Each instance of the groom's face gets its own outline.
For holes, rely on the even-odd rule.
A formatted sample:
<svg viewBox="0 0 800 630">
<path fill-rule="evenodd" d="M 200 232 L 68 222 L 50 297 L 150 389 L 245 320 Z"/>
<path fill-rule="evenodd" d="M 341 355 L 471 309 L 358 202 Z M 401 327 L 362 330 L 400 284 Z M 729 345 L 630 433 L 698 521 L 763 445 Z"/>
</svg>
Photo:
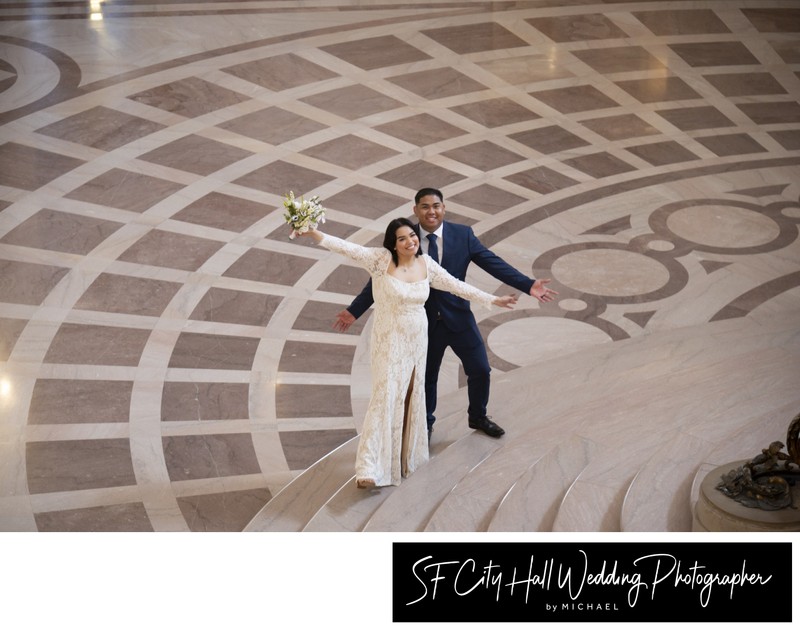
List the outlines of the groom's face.
<svg viewBox="0 0 800 630">
<path fill-rule="evenodd" d="M 413 208 L 414 213 L 418 220 L 421 227 L 428 232 L 435 232 L 439 227 L 443 220 L 445 212 L 445 206 L 441 199 L 435 195 L 428 195 L 421 198 L 417 204 Z"/>
</svg>

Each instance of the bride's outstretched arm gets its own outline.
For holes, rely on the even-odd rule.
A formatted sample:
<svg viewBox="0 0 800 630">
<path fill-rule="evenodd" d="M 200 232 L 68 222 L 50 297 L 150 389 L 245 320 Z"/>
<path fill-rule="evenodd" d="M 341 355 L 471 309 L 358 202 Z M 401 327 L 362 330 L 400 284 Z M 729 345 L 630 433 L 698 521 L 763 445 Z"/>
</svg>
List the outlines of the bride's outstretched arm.
<svg viewBox="0 0 800 630">
<path fill-rule="evenodd" d="M 325 234 L 319 230 L 315 229 L 310 229 L 305 232 L 297 233 L 298 236 L 312 238 L 316 244 L 321 243 L 325 236 Z"/>
<path fill-rule="evenodd" d="M 428 258 L 429 268 L 430 285 L 434 288 L 452 293 L 468 300 L 479 303 L 487 307 L 492 305 L 510 309 L 517 303 L 517 295 L 494 296 L 454 277 L 436 262 Z"/>
<path fill-rule="evenodd" d="M 331 235 L 326 234 L 317 229 L 311 229 L 299 235 L 313 239 L 315 243 L 319 244 L 329 250 L 347 257 L 366 269 L 372 274 L 385 269 L 387 264 L 388 251 L 383 248 L 366 247 Z"/>
</svg>

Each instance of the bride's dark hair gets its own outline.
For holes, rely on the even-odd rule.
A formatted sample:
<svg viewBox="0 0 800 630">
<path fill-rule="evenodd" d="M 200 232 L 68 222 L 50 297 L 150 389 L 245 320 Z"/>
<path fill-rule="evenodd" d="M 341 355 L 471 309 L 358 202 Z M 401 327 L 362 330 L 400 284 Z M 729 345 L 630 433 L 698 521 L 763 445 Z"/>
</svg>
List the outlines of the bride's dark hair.
<svg viewBox="0 0 800 630">
<path fill-rule="evenodd" d="M 406 226 L 412 228 L 417 235 L 419 240 L 420 236 L 419 227 L 406 218 L 399 218 L 393 220 L 388 224 L 383 242 L 383 246 L 390 251 L 394 264 L 398 265 L 398 258 L 395 247 L 397 239 L 396 232 L 400 227 Z M 415 255 L 419 256 L 423 253 L 420 245 Z"/>
</svg>

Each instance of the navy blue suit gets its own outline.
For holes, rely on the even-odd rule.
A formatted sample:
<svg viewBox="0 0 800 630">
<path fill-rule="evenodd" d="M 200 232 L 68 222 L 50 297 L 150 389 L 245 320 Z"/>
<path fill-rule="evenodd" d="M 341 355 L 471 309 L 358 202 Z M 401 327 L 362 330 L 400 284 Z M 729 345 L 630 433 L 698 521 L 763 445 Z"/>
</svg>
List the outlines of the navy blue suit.
<svg viewBox="0 0 800 630">
<path fill-rule="evenodd" d="M 486 416 L 490 385 L 490 368 L 483 340 L 468 301 L 450 293 L 431 288 L 429 298 L 425 305 L 428 318 L 428 349 L 426 371 L 426 400 L 427 420 L 429 429 L 435 420 L 434 412 L 436 407 L 438 375 L 445 350 L 449 345 L 462 362 L 467 378 L 469 404 L 468 419 L 478 419 Z M 488 249 L 478 240 L 471 227 L 444 221 L 442 236 L 443 258 L 439 263 L 452 275 L 464 282 L 469 263 L 474 263 L 495 278 L 520 291 L 528 294 L 535 281 L 518 271 Z M 370 281 L 347 309 L 356 318 L 360 317 L 373 303 Z"/>
</svg>

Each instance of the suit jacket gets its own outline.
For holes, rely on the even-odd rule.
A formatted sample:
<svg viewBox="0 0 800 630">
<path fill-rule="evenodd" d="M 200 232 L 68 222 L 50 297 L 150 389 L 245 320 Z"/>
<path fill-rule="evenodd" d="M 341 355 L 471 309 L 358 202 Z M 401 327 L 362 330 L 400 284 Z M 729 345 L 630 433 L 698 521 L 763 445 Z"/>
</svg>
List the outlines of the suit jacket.
<svg viewBox="0 0 800 630">
<path fill-rule="evenodd" d="M 439 262 L 445 270 L 458 279 L 464 281 L 470 263 L 474 263 L 495 278 L 524 293 L 529 293 L 534 281 L 518 271 L 483 245 L 476 236 L 470 226 L 444 221 L 443 226 L 443 259 Z M 440 317 L 452 331 L 461 331 L 474 324 L 474 317 L 470 309 L 469 301 L 449 293 L 431 288 L 426 307 L 429 323 Z M 354 317 L 359 318 L 373 303 L 371 279 L 347 309 Z"/>
</svg>

